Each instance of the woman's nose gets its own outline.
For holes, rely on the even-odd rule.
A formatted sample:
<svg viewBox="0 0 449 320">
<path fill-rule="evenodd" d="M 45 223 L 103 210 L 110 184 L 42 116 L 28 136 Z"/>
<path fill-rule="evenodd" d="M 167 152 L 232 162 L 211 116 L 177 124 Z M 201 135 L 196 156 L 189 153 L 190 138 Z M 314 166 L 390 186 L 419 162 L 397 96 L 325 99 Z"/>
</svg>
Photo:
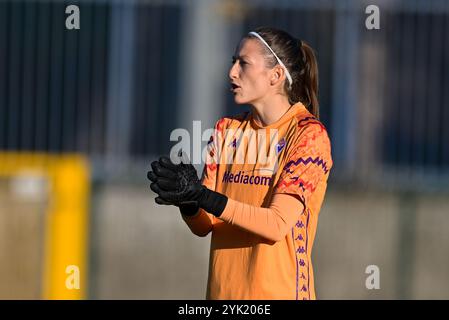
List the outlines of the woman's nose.
<svg viewBox="0 0 449 320">
<path fill-rule="evenodd" d="M 231 80 L 237 78 L 238 73 L 237 68 L 237 60 L 231 67 L 229 71 L 229 77 Z"/>
</svg>

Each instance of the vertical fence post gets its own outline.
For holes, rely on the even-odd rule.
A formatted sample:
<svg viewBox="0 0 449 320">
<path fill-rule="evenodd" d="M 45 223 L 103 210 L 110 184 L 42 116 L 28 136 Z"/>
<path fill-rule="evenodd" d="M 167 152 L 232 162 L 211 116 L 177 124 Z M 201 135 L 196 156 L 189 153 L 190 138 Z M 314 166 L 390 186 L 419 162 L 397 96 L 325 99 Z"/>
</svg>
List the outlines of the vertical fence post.
<svg viewBox="0 0 449 320">
<path fill-rule="evenodd" d="M 114 159 L 114 163 L 123 163 L 123 157 L 128 155 L 130 139 L 130 127 L 132 107 L 133 70 L 134 48 L 134 0 L 125 1 L 117 0 L 111 3 L 110 31 L 109 64 L 108 69 L 107 106 L 106 149 L 106 159 L 109 164 L 111 159 Z"/>
<path fill-rule="evenodd" d="M 413 270 L 415 254 L 416 222 L 417 211 L 416 207 L 417 203 L 417 197 L 415 193 L 411 192 L 400 192 L 398 196 L 399 204 L 399 219 L 398 242 L 397 269 L 396 268 L 397 278 L 397 287 L 396 299 L 413 299 Z"/>
<path fill-rule="evenodd" d="M 335 47 L 334 61 L 332 103 L 332 129 L 334 157 L 335 164 L 339 167 L 340 172 L 344 172 L 344 177 L 348 177 L 354 167 L 356 138 L 357 124 L 357 86 L 359 31 L 362 27 L 359 23 L 358 17 L 359 13 L 355 10 L 353 2 L 349 1 L 337 1 L 335 9 L 336 13 L 335 38 L 334 49 Z"/>
<path fill-rule="evenodd" d="M 185 15 L 183 20 L 182 55 L 181 86 L 181 94 L 180 112 L 178 116 L 178 124 L 191 132 L 193 119 L 201 121 L 201 131 L 211 128 L 221 115 L 225 107 L 225 102 L 222 98 L 228 77 L 227 72 L 232 53 L 228 46 L 228 29 L 223 12 L 222 3 L 216 0 L 211 1 L 201 0 L 191 2 L 185 9 Z"/>
</svg>

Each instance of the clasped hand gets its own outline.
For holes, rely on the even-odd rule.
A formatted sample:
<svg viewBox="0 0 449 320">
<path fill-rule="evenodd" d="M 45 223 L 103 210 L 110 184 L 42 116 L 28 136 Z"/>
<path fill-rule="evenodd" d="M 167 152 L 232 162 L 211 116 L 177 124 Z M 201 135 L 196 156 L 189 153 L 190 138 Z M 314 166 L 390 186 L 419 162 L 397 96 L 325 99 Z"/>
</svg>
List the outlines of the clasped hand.
<svg viewBox="0 0 449 320">
<path fill-rule="evenodd" d="M 192 204 L 198 206 L 205 189 L 198 178 L 196 169 L 189 163 L 174 164 L 168 157 L 162 157 L 158 160 L 151 163 L 152 170 L 147 173 L 148 179 L 152 182 L 150 188 L 158 195 L 155 200 L 156 203 L 164 205 L 173 205 L 180 206 L 186 204 Z"/>
</svg>

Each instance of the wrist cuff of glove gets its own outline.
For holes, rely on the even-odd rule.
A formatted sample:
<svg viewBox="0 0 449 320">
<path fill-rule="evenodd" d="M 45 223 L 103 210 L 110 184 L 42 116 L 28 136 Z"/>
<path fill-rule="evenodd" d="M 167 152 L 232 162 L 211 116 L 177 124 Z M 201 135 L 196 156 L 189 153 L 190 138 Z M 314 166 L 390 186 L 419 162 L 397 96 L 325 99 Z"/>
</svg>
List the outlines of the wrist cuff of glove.
<svg viewBox="0 0 449 320">
<path fill-rule="evenodd" d="M 200 201 L 199 204 L 201 208 L 214 215 L 218 217 L 221 215 L 225 208 L 228 200 L 227 196 L 224 195 L 220 193 L 207 189 L 209 188 L 204 187 L 204 191 Z"/>
<path fill-rule="evenodd" d="M 185 215 L 186 216 L 193 216 L 198 212 L 199 208 L 198 204 L 196 203 L 182 203 L 184 204 L 180 204 L 179 207 L 181 214 Z"/>
</svg>

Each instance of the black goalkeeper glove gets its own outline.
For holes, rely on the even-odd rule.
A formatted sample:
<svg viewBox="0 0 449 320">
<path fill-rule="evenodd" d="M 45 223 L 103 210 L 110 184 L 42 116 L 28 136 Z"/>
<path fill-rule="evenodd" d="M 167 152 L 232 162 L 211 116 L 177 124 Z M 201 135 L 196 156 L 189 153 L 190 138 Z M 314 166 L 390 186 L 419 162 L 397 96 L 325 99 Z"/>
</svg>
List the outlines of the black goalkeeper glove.
<svg viewBox="0 0 449 320">
<path fill-rule="evenodd" d="M 218 217 L 223 211 L 226 205 L 228 199 L 226 196 L 211 190 L 202 185 L 192 164 L 182 162 L 176 166 L 168 157 L 161 157 L 158 161 L 154 161 L 151 165 L 153 171 L 149 171 L 147 177 L 152 181 L 150 188 L 159 195 L 155 200 L 157 204 L 174 205 L 180 207 L 181 211 L 187 213 L 196 212 L 199 207 Z"/>
<path fill-rule="evenodd" d="M 198 212 L 199 208 L 198 204 L 194 202 L 186 203 L 188 202 L 182 203 L 173 203 L 163 199 L 159 195 L 155 199 L 155 203 L 162 205 L 174 205 L 178 207 L 183 215 L 189 216 L 193 216 Z M 154 161 L 151 165 L 154 172 L 150 170 L 147 174 L 148 179 L 154 183 L 157 183 L 158 178 L 162 177 L 170 179 L 171 178 L 175 178 L 176 176 L 175 174 L 161 166 L 158 161 Z M 150 186 L 151 189 L 158 188 L 156 185 L 152 184 Z"/>
</svg>

